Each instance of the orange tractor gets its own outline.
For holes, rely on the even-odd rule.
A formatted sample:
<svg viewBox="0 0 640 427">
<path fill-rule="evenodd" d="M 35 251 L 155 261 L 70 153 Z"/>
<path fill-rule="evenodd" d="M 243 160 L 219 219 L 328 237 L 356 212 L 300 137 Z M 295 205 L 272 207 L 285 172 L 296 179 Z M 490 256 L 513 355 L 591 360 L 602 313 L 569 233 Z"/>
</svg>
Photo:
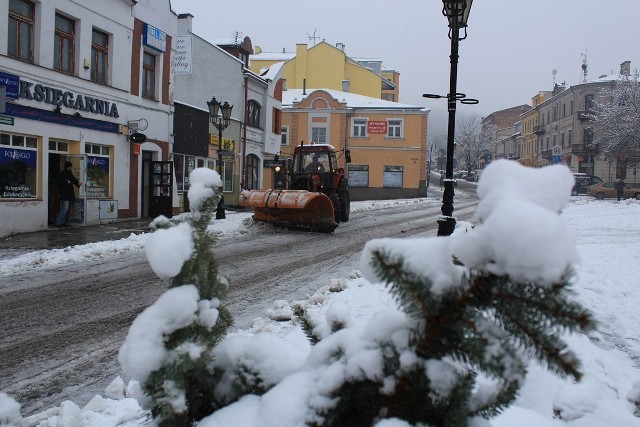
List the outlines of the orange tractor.
<svg viewBox="0 0 640 427">
<path fill-rule="evenodd" d="M 264 221 L 288 228 L 305 229 L 310 231 L 333 232 L 340 222 L 348 222 L 350 212 L 350 199 L 348 182 L 344 169 L 338 167 L 335 147 L 328 144 L 316 144 L 306 145 L 302 144 L 294 148 L 293 159 L 287 163 L 286 180 L 287 189 L 247 190 L 240 192 L 240 206 L 254 208 L 253 220 Z M 344 150 L 346 162 L 350 162 L 349 150 Z"/>
</svg>

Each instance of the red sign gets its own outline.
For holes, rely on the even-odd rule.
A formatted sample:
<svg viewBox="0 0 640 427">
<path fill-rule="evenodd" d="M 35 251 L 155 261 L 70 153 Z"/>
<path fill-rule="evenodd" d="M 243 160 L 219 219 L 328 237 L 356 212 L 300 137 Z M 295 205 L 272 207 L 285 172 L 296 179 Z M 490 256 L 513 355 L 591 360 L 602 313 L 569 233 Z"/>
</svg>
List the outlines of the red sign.
<svg viewBox="0 0 640 427">
<path fill-rule="evenodd" d="M 140 155 L 141 151 L 141 144 L 134 143 L 133 145 L 132 143 L 133 149 L 133 155 Z"/>
<path fill-rule="evenodd" d="M 371 134 L 386 134 L 387 132 L 387 122 L 385 121 L 368 121 L 368 133 Z"/>
</svg>

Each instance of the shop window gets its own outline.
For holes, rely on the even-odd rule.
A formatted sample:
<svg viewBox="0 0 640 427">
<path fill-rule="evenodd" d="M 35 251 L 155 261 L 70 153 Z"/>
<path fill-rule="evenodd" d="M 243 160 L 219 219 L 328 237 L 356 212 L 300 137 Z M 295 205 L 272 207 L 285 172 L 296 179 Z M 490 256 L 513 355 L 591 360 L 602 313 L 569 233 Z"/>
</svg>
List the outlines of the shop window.
<svg viewBox="0 0 640 427">
<path fill-rule="evenodd" d="M 109 38 L 108 34 L 94 28 L 92 34 L 91 57 L 91 80 L 98 83 L 107 85 L 108 69 L 109 43 Z"/>
<path fill-rule="evenodd" d="M 257 102 L 253 100 L 249 100 L 247 106 L 247 125 L 253 127 L 260 128 L 260 115 L 261 107 Z"/>
<path fill-rule="evenodd" d="M 25 0 L 9 0 L 9 7 L 8 32 L 8 56 L 15 58 L 22 61 L 33 63 L 34 23 L 34 11 L 35 7 L 33 2 Z"/>
<path fill-rule="evenodd" d="M 177 191 L 180 192 L 184 191 L 184 156 L 179 154 L 174 154 L 173 158 L 175 175 L 176 175 Z"/>
<path fill-rule="evenodd" d="M 387 133 L 387 137 L 390 138 L 402 138 L 403 133 L 402 135 L 403 121 L 400 119 L 389 119 L 388 122 L 387 129 L 388 129 Z"/>
<path fill-rule="evenodd" d="M 402 188 L 403 184 L 403 166 L 384 166 L 383 183 L 383 187 L 390 188 Z"/>
<path fill-rule="evenodd" d="M 255 154 L 251 154 L 246 157 L 246 167 L 245 188 L 243 189 L 251 190 L 259 188 L 259 166 L 260 160 Z"/>
<path fill-rule="evenodd" d="M 150 99 L 155 99 L 156 75 L 156 56 L 147 52 L 143 52 L 143 65 L 142 88 L 142 97 Z"/>
<path fill-rule="evenodd" d="M 60 14 L 56 14 L 55 19 L 54 50 L 54 69 L 69 74 L 73 74 L 75 65 L 74 53 L 75 37 L 75 21 Z"/>
<path fill-rule="evenodd" d="M 352 121 L 352 132 L 351 136 L 354 137 L 366 137 L 367 135 L 367 119 L 363 118 L 353 118 Z"/>
<path fill-rule="evenodd" d="M 369 165 L 348 164 L 348 176 L 349 186 L 354 187 L 369 187 Z"/>
<path fill-rule="evenodd" d="M 85 152 L 87 155 L 87 181 L 85 186 L 87 198 L 107 198 L 111 196 L 110 189 L 110 159 L 111 147 L 103 145 L 87 143 L 85 146 Z"/>
<path fill-rule="evenodd" d="M 233 160 L 229 161 L 223 161 L 223 192 L 233 192 L 233 180 L 234 164 Z"/>
<path fill-rule="evenodd" d="M 37 141 L 36 137 L 3 133 L 0 136 L 0 199 L 14 199 L 37 198 L 37 168 L 38 160 Z"/>
</svg>

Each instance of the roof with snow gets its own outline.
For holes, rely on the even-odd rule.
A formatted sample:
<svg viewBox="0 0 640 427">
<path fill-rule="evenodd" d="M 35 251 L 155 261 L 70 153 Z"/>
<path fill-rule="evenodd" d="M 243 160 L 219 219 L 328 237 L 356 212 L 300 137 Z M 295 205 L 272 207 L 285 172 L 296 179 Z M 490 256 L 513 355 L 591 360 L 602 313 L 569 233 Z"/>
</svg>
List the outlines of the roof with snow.
<svg viewBox="0 0 640 427">
<path fill-rule="evenodd" d="M 283 92 L 282 107 L 292 107 L 294 102 L 300 102 L 305 99 L 316 90 L 321 90 L 326 92 L 339 102 L 346 103 L 348 108 L 361 108 L 378 109 L 401 110 L 430 111 L 424 107 L 388 101 L 376 98 L 369 97 L 357 94 L 330 89 L 318 88 L 320 89 L 308 89 L 307 87 L 303 96 L 303 89 L 289 89 Z"/>
</svg>

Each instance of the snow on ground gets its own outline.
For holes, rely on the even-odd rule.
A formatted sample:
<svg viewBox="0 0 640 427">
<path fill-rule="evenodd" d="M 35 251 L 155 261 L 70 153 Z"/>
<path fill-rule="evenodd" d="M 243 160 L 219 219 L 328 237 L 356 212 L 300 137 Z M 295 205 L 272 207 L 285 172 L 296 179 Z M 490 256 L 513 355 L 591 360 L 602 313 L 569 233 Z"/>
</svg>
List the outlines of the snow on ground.
<svg viewBox="0 0 640 427">
<path fill-rule="evenodd" d="M 598 322 L 598 329 L 588 336 L 578 335 L 566 337 L 570 346 L 582 360 L 584 376 L 580 383 L 559 379 L 541 367 L 532 365 L 519 397 L 511 407 L 487 424 L 493 427 L 544 427 L 577 426 L 581 427 L 640 426 L 640 418 L 633 415 L 635 409 L 626 396 L 640 394 L 640 337 L 638 333 L 640 293 L 640 201 L 598 201 L 584 197 L 573 197 L 561 216 L 577 235 L 577 248 L 581 259 L 577 267 L 576 298 L 593 312 Z M 23 420 L 21 426 L 51 426 L 132 427 L 153 425 L 135 399 L 137 384 L 124 385 L 120 379 L 114 379 L 114 383 L 82 408 L 71 401 Z M 330 306 L 340 302 L 348 305 L 352 323 L 364 322 L 373 314 L 396 306 L 383 286 L 370 284 L 355 271 L 347 278 L 326 277 L 327 285 L 303 302 L 309 310 L 323 316 Z M 117 241 L 99 243 L 51 251 L 40 251 L 0 262 L 0 277 L 17 273 L 25 269 L 50 268 L 64 263 L 73 262 L 141 250 L 148 235 L 144 234 Z M 250 328 L 234 332 L 239 336 L 268 332 L 273 333 L 302 348 L 309 346 L 300 328 L 291 322 L 275 321 L 290 314 L 292 302 L 279 301 L 263 317 L 256 319 Z M 229 212 L 226 221 L 214 222 L 213 227 L 221 237 L 247 233 L 246 220 L 251 214 Z M 11 420 L 18 420 L 15 402 L 0 392 L 0 425 L 11 425 Z M 353 202 L 353 210 L 377 209 L 391 203 L 411 203 L 415 201 Z M 562 414 L 562 420 L 554 417 L 554 413 Z M 235 426 L 243 426 L 238 419 Z M 386 423 L 395 427 L 401 424 Z"/>
</svg>

